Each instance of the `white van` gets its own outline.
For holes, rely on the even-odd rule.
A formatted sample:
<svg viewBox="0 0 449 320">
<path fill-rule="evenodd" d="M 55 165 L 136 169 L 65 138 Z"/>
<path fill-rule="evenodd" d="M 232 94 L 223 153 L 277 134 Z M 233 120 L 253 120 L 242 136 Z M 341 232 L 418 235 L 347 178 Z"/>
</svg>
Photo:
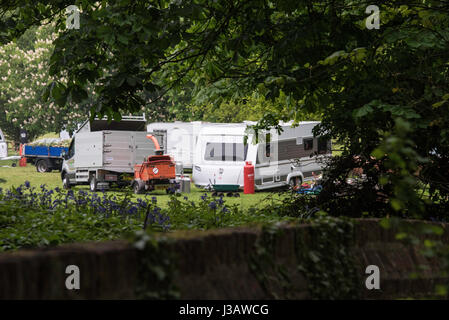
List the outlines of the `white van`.
<svg viewBox="0 0 449 320">
<path fill-rule="evenodd" d="M 255 143 L 254 133 L 248 132 L 247 127 L 252 122 L 206 126 L 200 131 L 194 159 L 193 182 L 200 187 L 204 187 L 214 184 L 229 184 L 238 185 L 243 189 L 243 168 L 246 161 L 251 161 L 255 168 L 255 190 L 261 190 L 299 184 L 308 178 L 312 178 L 312 172 L 319 174 L 325 165 L 319 159 L 331 156 L 331 141 L 318 137 L 313 136 L 312 129 L 320 122 L 314 121 L 308 122 L 300 122 L 298 127 L 291 128 L 292 123 L 280 123 L 283 130 L 279 135 L 275 129 L 258 133 L 259 142 Z M 248 135 L 247 144 L 243 144 L 245 135 Z"/>
<path fill-rule="evenodd" d="M 129 185 L 134 175 L 134 166 L 141 163 L 149 156 L 155 154 L 155 146 L 151 140 L 147 138 L 145 117 L 130 116 L 124 117 L 118 122 L 114 121 L 110 122 L 104 119 L 87 120 L 75 134 L 73 138 L 67 154 L 64 154 L 61 176 L 63 187 L 67 189 L 74 185 L 89 184 L 91 192 L 100 189 L 108 189 L 110 184 Z"/>
</svg>

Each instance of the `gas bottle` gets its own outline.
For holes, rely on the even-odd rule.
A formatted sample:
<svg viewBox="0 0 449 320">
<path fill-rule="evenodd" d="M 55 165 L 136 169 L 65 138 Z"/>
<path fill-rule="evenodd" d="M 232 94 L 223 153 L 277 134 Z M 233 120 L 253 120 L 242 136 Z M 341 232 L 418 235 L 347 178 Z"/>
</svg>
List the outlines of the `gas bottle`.
<svg viewBox="0 0 449 320">
<path fill-rule="evenodd" d="M 252 165 L 251 161 L 247 161 L 245 162 L 244 171 L 244 194 L 253 194 L 255 193 L 254 174 L 255 168 L 254 170 L 254 165 Z"/>
<path fill-rule="evenodd" d="M 26 167 L 27 163 L 27 161 L 25 157 L 23 156 L 24 146 L 25 145 L 21 144 L 20 143 L 19 154 L 21 157 L 21 159 L 19 161 L 19 166 L 22 167 Z"/>
</svg>

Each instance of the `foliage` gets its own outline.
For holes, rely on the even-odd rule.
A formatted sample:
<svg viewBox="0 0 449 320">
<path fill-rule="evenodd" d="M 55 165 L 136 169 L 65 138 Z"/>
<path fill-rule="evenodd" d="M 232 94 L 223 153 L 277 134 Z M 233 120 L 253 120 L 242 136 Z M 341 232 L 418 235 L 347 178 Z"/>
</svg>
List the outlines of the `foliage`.
<svg viewBox="0 0 449 320">
<path fill-rule="evenodd" d="M 59 107 L 53 101 L 43 102 L 42 96 L 47 84 L 55 78 L 48 75 L 48 62 L 53 51 L 53 40 L 56 36 L 51 25 L 31 29 L 15 42 L 11 42 L 0 47 L 0 106 L 0 128 L 12 139 L 18 141 L 21 127 L 27 129 L 30 140 L 44 133 L 54 131 L 58 132 L 63 129 L 73 130 L 78 124 L 86 119 L 90 107 L 86 105 L 88 101 L 81 104 L 69 103 L 63 107 Z"/>
<path fill-rule="evenodd" d="M 138 199 L 137 202 L 129 202 L 129 195 L 124 195 L 120 197 L 104 195 L 100 196 L 95 193 L 64 191 L 58 188 L 48 190 L 44 184 L 37 189 L 26 182 L 24 185 L 4 191 L 0 188 L 0 251 L 12 250 L 24 247 L 29 247 L 55 245 L 68 242 L 116 239 L 127 233 L 142 227 L 142 221 L 148 209 L 152 209 L 151 228 L 155 230 L 164 230 L 168 228 L 168 217 L 156 209 L 156 205 L 147 200 Z"/>
<path fill-rule="evenodd" d="M 212 197 L 205 193 L 201 197 L 201 201 L 197 202 L 192 201 L 185 195 L 182 200 L 173 196 L 168 204 L 167 213 L 169 215 L 171 223 L 175 224 L 177 229 L 196 229 L 205 230 L 213 228 L 232 227 L 251 224 L 275 222 L 281 220 L 289 220 L 289 218 L 280 217 L 276 212 L 259 212 L 259 209 L 252 207 L 246 211 L 241 209 L 238 204 L 228 205 L 222 196 Z"/>
<path fill-rule="evenodd" d="M 297 238 L 296 251 L 300 263 L 298 267 L 299 269 L 309 281 L 309 291 L 312 297 L 316 299 L 355 299 L 360 298 L 360 280 L 358 275 L 357 264 L 354 257 L 354 253 L 351 251 L 354 246 L 354 229 L 353 222 L 347 219 L 321 216 L 311 221 L 312 225 L 310 238 L 306 239 L 299 237 Z"/>
<path fill-rule="evenodd" d="M 308 221 L 311 225 L 307 233 L 302 232 L 295 235 L 294 245 L 297 264 L 297 271 L 301 273 L 307 281 L 308 291 L 312 299 L 356 299 L 360 297 L 360 280 L 356 269 L 357 265 L 352 251 L 354 238 L 353 223 L 347 219 L 335 218 L 321 215 L 316 218 Z M 292 274 L 276 257 L 277 239 L 283 234 L 278 225 L 265 225 L 262 230 L 262 234 L 257 240 L 254 253 L 250 256 L 250 266 L 251 270 L 268 296 L 275 299 L 294 298 L 296 293 L 291 278 Z"/>
<path fill-rule="evenodd" d="M 175 299 L 179 298 L 180 294 L 173 282 L 177 269 L 175 255 L 173 251 L 165 248 L 171 241 L 162 237 L 155 238 L 153 234 L 140 230 L 128 239 L 139 251 L 138 256 L 139 266 L 138 264 L 137 277 L 136 296 L 140 299 Z"/>
<path fill-rule="evenodd" d="M 280 191 L 282 192 L 270 194 L 265 200 L 265 205 L 258 210 L 260 214 L 274 212 L 281 217 L 291 217 L 302 221 L 308 219 L 317 217 L 320 211 L 319 204 L 315 196 L 307 196 L 299 194 L 293 191 L 289 192 Z"/>
<path fill-rule="evenodd" d="M 262 229 L 262 235 L 256 240 L 254 253 L 250 257 L 250 261 L 249 266 L 253 274 L 256 278 L 267 296 L 271 299 L 280 299 L 284 298 L 293 299 L 294 289 L 287 269 L 284 265 L 277 262 L 275 256 L 276 241 L 282 232 L 278 225 L 264 225 Z"/>
<path fill-rule="evenodd" d="M 38 188 L 32 186 L 27 181 L 24 185 L 4 190 L 0 188 L 0 251 L 14 250 L 19 248 L 54 245 L 70 242 L 117 239 L 138 230 L 142 230 L 145 224 L 147 230 L 158 232 L 166 232 L 172 230 L 199 229 L 199 230 L 283 221 L 291 218 L 278 216 L 276 212 L 260 212 L 254 207 L 244 211 L 238 204 L 229 205 L 223 197 L 211 197 L 205 194 L 197 201 L 171 196 L 167 206 L 159 206 L 156 196 L 133 199 L 131 193 L 93 193 L 82 190 L 76 191 L 66 191 L 59 188 L 49 189 L 46 185 L 42 185 Z"/>
<path fill-rule="evenodd" d="M 407 136 L 411 130 L 410 124 L 398 117 L 392 134 L 388 133 L 379 147 L 373 151 L 373 156 L 381 162 L 384 157 L 387 158 L 383 162 L 387 170 L 384 176 L 379 177 L 380 186 L 390 184 L 393 189 L 393 196 L 389 201 L 391 206 L 394 211 L 409 211 L 408 215 L 417 218 L 421 218 L 424 212 L 425 204 L 418 194 L 419 190 L 419 182 L 417 173 L 419 169 L 419 164 L 422 165 L 426 163 L 426 159 L 422 158 L 413 148 L 413 143 Z"/>
<path fill-rule="evenodd" d="M 385 229 L 392 229 L 396 231 L 396 239 L 408 246 L 417 247 L 428 263 L 435 267 L 432 270 L 432 276 L 436 280 L 434 284 L 434 298 L 443 298 L 447 299 L 449 296 L 449 283 L 447 279 L 449 272 L 449 250 L 447 229 L 440 225 L 434 222 L 426 222 L 404 223 L 401 219 L 394 218 L 385 218 L 380 221 L 380 225 Z M 429 274 L 427 265 L 417 264 L 417 270 L 409 274 L 409 278 L 419 278 Z"/>
<path fill-rule="evenodd" d="M 389 153 L 380 159 L 370 159 L 374 150 L 385 147 L 384 141 L 394 132 L 398 116 L 409 123 L 408 142 L 400 146 L 413 149 L 413 153 L 430 161 L 419 163 L 420 171 L 419 180 L 429 192 L 435 210 L 446 213 L 449 206 L 449 120 L 447 116 L 449 95 L 449 25 L 447 2 L 438 0 L 389 1 L 380 4 L 380 29 L 366 29 L 366 1 L 349 1 L 245 0 L 209 1 L 205 0 L 163 1 L 123 0 L 119 1 L 59 0 L 28 2 L 22 0 L 10 5 L 6 1 L 0 2 L 0 9 L 5 13 L 0 20 L 0 38 L 4 43 L 18 36 L 31 26 L 51 19 L 55 21 L 58 34 L 50 65 L 50 73 L 57 78 L 67 75 L 67 83 L 57 81 L 47 88 L 47 93 L 62 106 L 68 99 L 80 103 L 90 85 L 98 94 L 93 113 L 119 118 L 121 112 L 137 112 L 148 102 L 143 97 L 150 97 L 153 103 L 165 96 L 183 98 L 193 97 L 198 105 L 219 104 L 224 100 L 244 98 L 256 93 L 273 100 L 283 93 L 295 102 L 293 110 L 281 110 L 279 114 L 264 112 L 263 125 L 271 124 L 280 118 L 300 115 L 306 112 L 323 115 L 321 125 L 315 130 L 316 134 L 333 138 L 345 146 L 341 157 L 335 160 L 329 180 L 336 179 L 343 183 L 335 187 L 346 189 L 338 202 L 332 202 L 333 192 L 326 194 L 334 214 L 345 212 L 352 201 L 364 202 L 351 214 L 360 215 L 366 211 L 384 215 L 390 205 L 398 209 L 397 215 L 415 214 L 422 211 L 422 201 L 400 198 L 404 195 L 416 193 L 416 184 L 407 182 L 409 175 L 391 181 L 395 186 L 379 183 L 379 179 L 386 177 L 397 153 Z M 81 29 L 66 30 L 63 8 L 73 4 L 81 7 Z M 344 184 L 350 171 L 361 166 L 368 177 L 361 188 L 346 188 Z M 415 165 L 404 151 L 399 151 L 408 171 Z"/>
<path fill-rule="evenodd" d="M 264 97 L 256 92 L 252 95 L 247 97 L 214 103 L 208 103 L 204 105 L 200 104 L 197 100 L 193 100 L 193 103 L 187 107 L 191 112 L 188 119 L 182 120 L 200 120 L 212 122 L 243 122 L 244 120 L 259 121 L 264 118 L 268 117 L 269 114 L 277 115 L 277 117 L 287 121 L 294 119 L 297 121 L 314 120 L 320 120 L 321 114 L 312 114 L 304 112 L 294 113 L 298 103 L 281 92 L 279 97 L 273 101 Z"/>
</svg>

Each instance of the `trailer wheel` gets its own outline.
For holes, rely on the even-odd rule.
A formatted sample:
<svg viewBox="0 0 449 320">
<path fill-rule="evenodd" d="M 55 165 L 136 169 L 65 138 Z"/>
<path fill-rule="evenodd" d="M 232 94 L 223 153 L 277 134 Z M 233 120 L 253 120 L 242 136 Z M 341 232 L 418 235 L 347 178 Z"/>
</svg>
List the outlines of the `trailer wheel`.
<svg viewBox="0 0 449 320">
<path fill-rule="evenodd" d="M 140 181 L 134 181 L 134 184 L 133 182 L 132 188 L 135 194 L 142 194 L 144 190 L 144 184 L 139 182 Z"/>
<path fill-rule="evenodd" d="M 97 191 L 97 180 L 95 175 L 94 175 L 92 176 L 91 177 L 89 182 L 90 188 L 90 190 L 93 192 Z"/>
<path fill-rule="evenodd" d="M 36 170 L 41 173 L 50 172 L 51 170 L 46 160 L 39 160 L 36 164 Z"/>
<path fill-rule="evenodd" d="M 290 188 L 293 190 L 295 190 L 295 188 L 299 186 L 299 181 L 301 180 L 297 177 L 292 177 L 289 181 Z"/>
</svg>

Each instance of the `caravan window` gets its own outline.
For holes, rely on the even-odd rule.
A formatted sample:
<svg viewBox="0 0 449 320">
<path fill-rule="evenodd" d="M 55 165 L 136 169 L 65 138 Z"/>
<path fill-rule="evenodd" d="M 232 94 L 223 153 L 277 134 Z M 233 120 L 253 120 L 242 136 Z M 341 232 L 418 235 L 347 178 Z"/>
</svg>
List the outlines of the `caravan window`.
<svg viewBox="0 0 449 320">
<path fill-rule="evenodd" d="M 271 156 L 271 136 L 269 132 L 267 135 L 266 133 L 266 140 L 265 157 L 270 158 Z"/>
<path fill-rule="evenodd" d="M 245 161 L 246 159 L 248 149 L 248 145 L 244 145 L 243 143 L 222 143 L 208 142 L 206 145 L 206 150 L 204 159 L 211 161 Z"/>
<path fill-rule="evenodd" d="M 318 153 L 321 154 L 327 153 L 329 151 L 328 148 L 328 140 L 322 137 L 319 137 L 318 140 Z"/>
<path fill-rule="evenodd" d="M 313 148 L 313 138 L 305 138 L 304 140 L 303 138 L 304 150 L 312 150 Z"/>
</svg>

